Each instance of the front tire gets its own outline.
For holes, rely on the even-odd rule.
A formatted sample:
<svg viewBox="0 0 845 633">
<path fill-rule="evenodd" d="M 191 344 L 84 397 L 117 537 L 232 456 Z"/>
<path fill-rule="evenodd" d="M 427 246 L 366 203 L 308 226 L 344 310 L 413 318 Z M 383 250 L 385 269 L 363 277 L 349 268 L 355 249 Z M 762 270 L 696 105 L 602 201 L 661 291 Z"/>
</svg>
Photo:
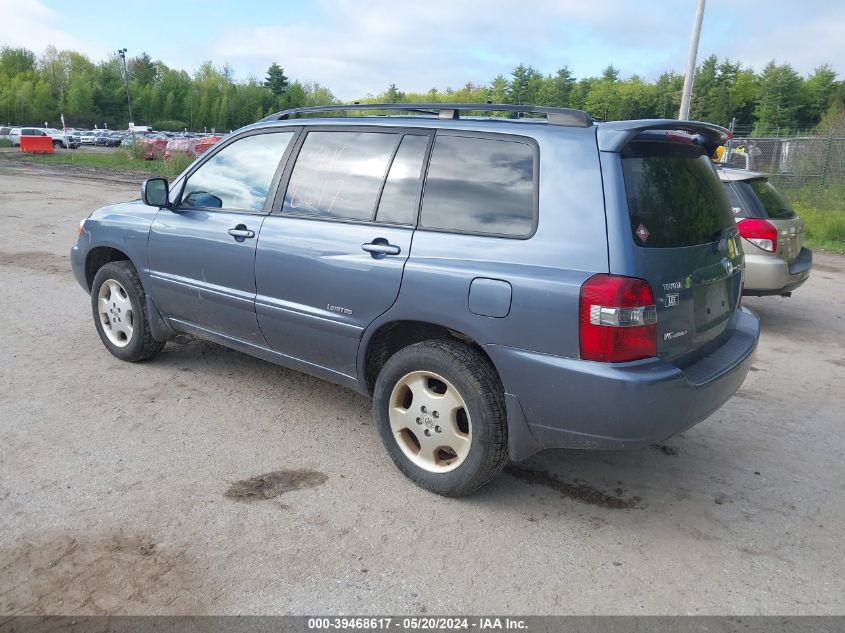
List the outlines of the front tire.
<svg viewBox="0 0 845 633">
<path fill-rule="evenodd" d="M 374 391 L 374 417 L 381 439 L 397 467 L 414 482 L 427 490 L 446 496 L 459 496 L 469 494 L 485 484 L 501 470 L 508 460 L 507 419 L 502 385 L 490 361 L 477 350 L 457 342 L 437 339 L 410 345 L 390 357 L 379 374 Z"/>
<path fill-rule="evenodd" d="M 132 362 L 145 360 L 153 356 L 163 349 L 166 344 L 155 340 L 152 336 L 148 316 L 145 293 L 137 272 L 129 261 L 119 261 L 106 264 L 98 270 L 93 281 L 91 295 L 92 312 L 96 328 L 101 340 L 110 353 L 121 360 Z"/>
</svg>

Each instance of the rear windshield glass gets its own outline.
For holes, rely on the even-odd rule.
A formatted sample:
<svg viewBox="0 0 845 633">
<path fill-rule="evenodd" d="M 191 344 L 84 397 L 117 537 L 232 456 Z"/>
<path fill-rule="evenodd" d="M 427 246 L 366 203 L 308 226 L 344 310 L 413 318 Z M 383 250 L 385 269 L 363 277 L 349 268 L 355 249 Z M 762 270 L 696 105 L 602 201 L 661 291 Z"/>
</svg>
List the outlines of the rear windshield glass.
<svg viewBox="0 0 845 633">
<path fill-rule="evenodd" d="M 708 243 L 719 240 L 722 231 L 735 225 L 733 214 L 722 186 L 704 150 L 698 146 L 656 141 L 636 141 L 627 145 L 621 154 L 631 228 L 635 243 L 644 247 L 683 247 Z"/>
<path fill-rule="evenodd" d="M 744 181 L 736 181 L 736 185 L 746 202 L 755 212 L 755 216 L 774 219 L 791 219 L 796 217 L 796 213 L 788 203 L 768 180 L 762 178 Z"/>
</svg>

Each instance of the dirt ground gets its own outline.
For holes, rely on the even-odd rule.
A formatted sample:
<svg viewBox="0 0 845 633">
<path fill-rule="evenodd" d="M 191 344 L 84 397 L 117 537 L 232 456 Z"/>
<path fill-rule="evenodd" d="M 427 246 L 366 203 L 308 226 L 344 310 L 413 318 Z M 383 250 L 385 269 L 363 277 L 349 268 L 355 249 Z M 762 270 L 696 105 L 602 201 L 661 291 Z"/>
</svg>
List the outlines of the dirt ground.
<svg viewBox="0 0 845 633">
<path fill-rule="evenodd" d="M 842 528 L 845 523 L 845 321 L 845 257 L 818 254 L 811 280 L 791 298 L 746 299 L 763 321 L 763 334 L 755 366 L 739 393 L 709 419 L 663 446 L 632 452 L 549 451 L 511 468 L 472 498 L 445 500 L 414 487 L 391 465 L 372 425 L 369 401 L 347 390 L 202 341 L 177 341 L 151 362 L 131 366 L 108 355 L 94 331 L 88 299 L 70 275 L 68 255 L 78 221 L 97 206 L 138 196 L 137 183 L 112 175 L 0 167 L 0 218 L 4 227 L 0 262 L 0 614 L 350 613 L 683 614 L 836 614 L 845 611 Z"/>
</svg>

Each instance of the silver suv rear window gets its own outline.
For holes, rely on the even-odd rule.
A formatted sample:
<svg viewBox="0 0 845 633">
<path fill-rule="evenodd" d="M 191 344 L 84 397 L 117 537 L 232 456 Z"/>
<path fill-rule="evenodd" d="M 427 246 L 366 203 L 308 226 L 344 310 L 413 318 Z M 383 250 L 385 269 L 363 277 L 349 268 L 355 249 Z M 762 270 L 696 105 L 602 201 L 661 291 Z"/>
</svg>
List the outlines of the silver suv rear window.
<svg viewBox="0 0 845 633">
<path fill-rule="evenodd" d="M 796 212 L 771 183 L 763 178 L 742 181 L 736 181 L 735 185 L 755 216 L 773 219 L 791 219 L 796 217 Z"/>
</svg>

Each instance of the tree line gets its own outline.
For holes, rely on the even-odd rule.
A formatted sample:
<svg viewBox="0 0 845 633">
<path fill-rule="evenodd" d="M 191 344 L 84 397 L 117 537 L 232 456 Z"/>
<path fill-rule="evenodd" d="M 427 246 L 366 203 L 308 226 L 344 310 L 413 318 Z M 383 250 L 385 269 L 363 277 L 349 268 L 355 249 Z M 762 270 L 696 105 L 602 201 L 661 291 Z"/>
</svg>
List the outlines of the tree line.
<svg viewBox="0 0 845 633">
<path fill-rule="evenodd" d="M 58 125 L 62 112 L 67 126 L 125 128 L 129 117 L 124 81 L 128 81 L 135 124 L 151 125 L 157 129 L 233 130 L 281 109 L 338 103 L 330 89 L 312 81 L 290 80 L 281 66 L 273 62 L 263 79 L 235 80 L 232 68 L 205 62 L 192 74 L 174 69 L 144 53 L 126 60 L 126 71 L 117 53 L 97 64 L 81 53 L 48 47 L 40 57 L 26 48 L 0 48 L 0 121 L 5 123 Z M 845 133 L 845 84 L 826 63 L 804 77 L 787 64 L 768 63 L 759 73 L 737 62 L 712 55 L 703 60 L 696 70 L 690 117 L 727 126 L 734 122 L 738 129 L 759 135 L 791 133 L 813 129 L 824 131 L 837 126 Z M 521 63 L 507 76 L 499 74 L 486 85 L 468 83 L 458 89 L 432 89 L 427 92 L 404 92 L 391 83 L 383 93 L 362 95 L 360 102 L 484 102 L 569 107 L 584 110 L 597 120 L 676 117 L 679 108 L 684 76 L 668 70 L 652 82 L 635 75 L 624 79 L 617 68 L 609 65 L 600 75 L 578 79 L 567 65 L 548 75 Z"/>
</svg>

